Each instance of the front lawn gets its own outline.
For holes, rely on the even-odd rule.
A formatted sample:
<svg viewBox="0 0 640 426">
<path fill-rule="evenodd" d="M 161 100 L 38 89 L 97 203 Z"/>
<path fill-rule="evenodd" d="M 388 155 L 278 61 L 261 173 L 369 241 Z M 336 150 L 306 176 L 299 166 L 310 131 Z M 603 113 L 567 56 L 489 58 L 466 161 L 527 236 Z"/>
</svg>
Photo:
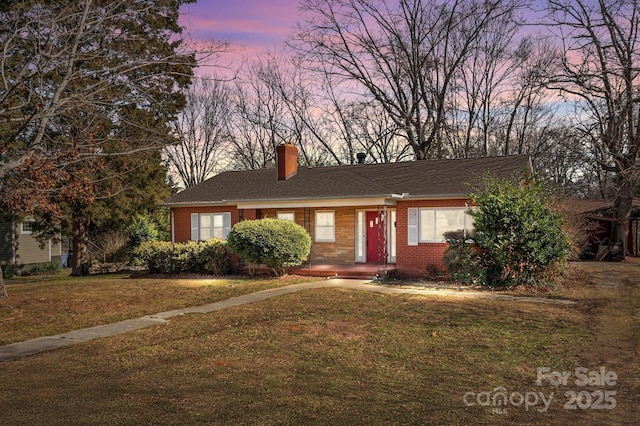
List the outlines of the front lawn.
<svg viewBox="0 0 640 426">
<path fill-rule="evenodd" d="M 147 278 L 131 278 L 127 275 L 113 275 L 109 274 L 85 277 L 53 276 L 20 277 L 7 281 L 8 299 L 0 298 L 0 345 L 26 340 L 119 321 L 170 310 L 206 304 L 270 288 L 313 280 L 307 277 L 286 276 L 272 279 L 258 278 L 253 279 L 239 278 L 205 279 Z"/>
<path fill-rule="evenodd" d="M 580 303 L 570 306 L 410 295 L 381 295 L 342 289 L 322 289 L 305 291 L 213 313 L 174 317 L 166 324 L 84 343 L 15 361 L 0 363 L 0 424 L 436 424 L 637 424 L 640 387 L 637 362 L 640 301 L 640 286 L 632 278 L 640 272 L 639 265 L 616 265 L 623 268 L 599 274 L 599 267 L 575 267 L 567 285 L 556 296 L 570 296 Z M 578 367 L 612 370 L 620 377 L 616 385 L 580 387 L 573 376 L 567 386 L 553 387 L 547 382 L 536 385 L 538 367 L 554 372 L 574 371 Z M 610 409 L 567 408 L 567 392 L 606 391 L 615 391 L 616 406 Z M 502 391 L 513 397 L 506 405 L 479 404 L 478 396 Z M 534 393 L 552 399 L 548 411 L 540 400 L 532 406 Z M 518 393 L 530 402 L 518 404 Z"/>
</svg>

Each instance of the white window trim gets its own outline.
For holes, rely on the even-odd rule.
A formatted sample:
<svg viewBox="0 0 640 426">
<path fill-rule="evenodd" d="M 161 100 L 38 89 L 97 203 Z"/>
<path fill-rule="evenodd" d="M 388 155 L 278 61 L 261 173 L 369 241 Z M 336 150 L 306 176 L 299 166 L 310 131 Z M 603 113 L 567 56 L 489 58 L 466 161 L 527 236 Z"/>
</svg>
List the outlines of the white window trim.
<svg viewBox="0 0 640 426">
<path fill-rule="evenodd" d="M 20 223 L 20 234 L 23 235 L 32 235 L 34 231 L 30 230 L 25 230 L 25 226 L 24 225 L 28 223 L 31 224 L 35 224 L 35 221 L 33 220 L 25 220 Z"/>
<path fill-rule="evenodd" d="M 293 211 L 277 211 L 276 214 L 276 218 L 278 219 L 285 220 L 289 220 L 295 222 L 295 212 Z M 290 215 L 293 217 L 290 219 L 281 217 L 281 215 Z"/>
<path fill-rule="evenodd" d="M 424 240 L 420 238 L 422 233 L 422 224 L 421 222 L 422 212 L 427 211 L 434 212 L 434 225 L 437 231 L 437 217 L 436 212 L 438 211 L 445 210 L 449 211 L 456 210 L 461 210 L 466 212 L 469 209 L 466 207 L 438 207 L 434 208 L 418 208 L 418 214 L 417 233 L 418 243 L 441 243 L 446 242 L 446 239 L 432 239 Z M 470 229 L 469 228 L 468 220 L 471 219 L 469 215 L 465 213 L 464 218 L 464 229 L 463 229 L 465 236 L 469 233 Z"/>
<path fill-rule="evenodd" d="M 407 208 L 407 223 L 408 227 L 407 234 L 407 242 L 408 246 L 417 246 L 419 242 L 419 208 Z"/>
<path fill-rule="evenodd" d="M 357 210 L 356 213 L 355 245 L 355 262 L 360 263 L 364 263 L 366 260 L 366 218 L 365 220 L 366 210 Z"/>
<path fill-rule="evenodd" d="M 316 210 L 314 213 L 314 241 L 319 242 L 335 242 L 336 240 L 335 238 L 336 230 L 335 211 L 331 210 Z M 330 239 L 318 239 L 318 231 L 319 227 L 318 222 L 318 214 L 328 214 L 329 212 L 332 216 L 333 222 L 331 226 L 323 226 L 323 228 L 330 228 L 332 232 L 332 235 Z"/>
<path fill-rule="evenodd" d="M 191 213 L 191 240 L 196 241 L 205 241 L 202 237 L 202 230 L 201 226 L 202 222 L 202 216 L 210 216 L 211 229 L 210 234 L 215 235 L 215 229 L 220 229 L 214 226 L 214 216 L 222 216 L 223 225 L 222 227 L 223 239 L 227 239 L 231 226 L 231 212 L 213 212 L 211 213 Z M 207 239 L 213 239 L 213 237 Z"/>
<path fill-rule="evenodd" d="M 397 236 L 396 227 L 397 217 L 397 213 L 395 209 L 389 209 L 388 212 L 388 225 L 387 223 L 388 231 L 388 262 L 392 263 L 396 263 L 397 249 Z"/>
</svg>

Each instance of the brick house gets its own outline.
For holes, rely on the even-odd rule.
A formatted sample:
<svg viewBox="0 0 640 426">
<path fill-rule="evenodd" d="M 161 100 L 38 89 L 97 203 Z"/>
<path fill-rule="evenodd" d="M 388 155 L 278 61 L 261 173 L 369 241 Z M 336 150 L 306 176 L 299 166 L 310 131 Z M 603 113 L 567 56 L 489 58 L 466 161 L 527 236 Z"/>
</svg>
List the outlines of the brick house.
<svg viewBox="0 0 640 426">
<path fill-rule="evenodd" d="M 305 228 L 312 237 L 312 248 L 305 269 L 349 270 L 367 265 L 409 276 L 423 276 L 429 264 L 443 270 L 442 257 L 447 245 L 443 238 L 443 232 L 454 230 L 470 230 L 474 225 L 466 211 L 475 178 L 488 171 L 496 177 L 513 178 L 532 167 L 529 156 L 515 156 L 446 160 L 435 160 L 379 164 L 364 164 L 328 167 L 298 167 L 297 150 L 293 145 L 280 145 L 277 150 L 277 168 L 272 169 L 225 172 L 176 194 L 162 204 L 170 207 L 171 237 L 173 242 L 226 237 L 231 227 L 239 221 L 270 217 L 292 220 Z"/>
</svg>

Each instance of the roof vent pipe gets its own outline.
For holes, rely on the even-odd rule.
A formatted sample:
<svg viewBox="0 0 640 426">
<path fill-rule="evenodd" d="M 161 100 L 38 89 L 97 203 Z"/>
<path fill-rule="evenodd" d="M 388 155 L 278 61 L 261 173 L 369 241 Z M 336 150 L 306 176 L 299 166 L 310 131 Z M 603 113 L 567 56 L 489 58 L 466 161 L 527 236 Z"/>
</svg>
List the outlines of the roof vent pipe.
<svg viewBox="0 0 640 426">
<path fill-rule="evenodd" d="M 357 158 L 358 164 L 363 164 L 365 163 L 366 153 L 362 152 L 358 152 L 360 153 L 357 153 Z"/>
</svg>

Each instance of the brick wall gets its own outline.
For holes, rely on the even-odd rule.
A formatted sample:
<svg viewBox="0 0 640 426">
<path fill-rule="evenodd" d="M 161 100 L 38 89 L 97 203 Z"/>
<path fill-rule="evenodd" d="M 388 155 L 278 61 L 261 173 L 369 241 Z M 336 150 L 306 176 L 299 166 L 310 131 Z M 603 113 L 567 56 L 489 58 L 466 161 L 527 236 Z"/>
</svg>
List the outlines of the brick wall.
<svg viewBox="0 0 640 426">
<path fill-rule="evenodd" d="M 259 218 L 259 212 L 255 209 L 243 209 L 239 211 L 239 219 L 240 221 L 245 220 L 254 220 L 258 218 Z M 231 223 L 235 225 L 236 222 Z"/>
<path fill-rule="evenodd" d="M 355 258 L 355 230 L 356 212 L 355 208 L 345 207 L 339 207 L 335 208 L 308 208 L 306 214 L 306 227 L 305 224 L 305 209 L 262 209 L 262 217 L 276 217 L 277 211 L 288 212 L 294 212 L 296 223 L 304 227 L 308 231 L 312 238 L 312 246 L 309 259 L 311 263 L 318 264 L 353 265 Z M 335 242 L 316 242 L 314 237 L 315 221 L 315 211 L 333 211 L 335 219 Z"/>
<path fill-rule="evenodd" d="M 427 265 L 435 265 L 439 270 L 446 271 L 446 268 L 443 262 L 443 255 L 447 248 L 447 243 L 420 243 L 416 246 L 408 246 L 408 208 L 419 207 L 425 208 L 450 207 L 465 207 L 465 203 L 468 199 L 456 199 L 452 200 L 432 200 L 412 201 L 410 200 L 398 202 L 396 209 L 397 213 L 396 221 L 397 255 L 396 266 L 399 274 L 411 276 L 425 276 Z"/>
<path fill-rule="evenodd" d="M 203 207 L 173 208 L 175 229 L 175 242 L 181 242 L 190 240 L 190 227 L 191 213 L 206 213 L 231 212 L 232 218 L 232 225 L 238 222 L 240 218 L 247 220 L 265 217 L 276 217 L 276 211 L 294 212 L 296 223 L 306 228 L 312 237 L 312 247 L 309 260 L 315 264 L 353 265 L 355 261 L 355 245 L 356 209 L 351 207 L 323 208 L 307 208 L 305 224 L 305 209 L 263 209 L 259 211 L 247 209 L 240 212 L 233 205 L 225 207 Z M 396 207 L 396 266 L 400 274 L 410 276 L 425 276 L 427 265 L 433 264 L 441 270 L 446 270 L 442 258 L 447 247 L 447 243 L 420 243 L 416 246 L 408 246 L 407 230 L 407 209 L 411 207 L 465 207 L 466 199 L 447 200 L 399 201 Z M 314 242 L 315 210 L 328 211 L 334 211 L 335 216 L 336 234 L 335 242 Z M 358 210 L 377 209 L 376 206 L 358 208 Z"/>
<path fill-rule="evenodd" d="M 321 263 L 345 265 L 350 265 L 354 263 L 355 255 L 355 208 L 333 208 L 307 209 L 307 224 L 306 228 L 312 237 L 312 246 L 310 257 L 311 263 Z M 259 211 L 252 209 L 246 209 L 239 212 L 235 206 L 223 206 L 219 207 L 196 207 L 172 208 L 174 216 L 174 234 L 175 242 L 182 242 L 189 241 L 191 237 L 191 213 L 208 213 L 231 212 L 232 225 L 241 220 L 249 220 L 267 217 L 276 217 L 276 211 L 294 212 L 296 222 L 305 228 L 305 209 L 263 209 Z M 336 234 L 335 242 L 314 242 L 315 210 L 328 211 L 334 211 L 335 216 Z"/>
</svg>

